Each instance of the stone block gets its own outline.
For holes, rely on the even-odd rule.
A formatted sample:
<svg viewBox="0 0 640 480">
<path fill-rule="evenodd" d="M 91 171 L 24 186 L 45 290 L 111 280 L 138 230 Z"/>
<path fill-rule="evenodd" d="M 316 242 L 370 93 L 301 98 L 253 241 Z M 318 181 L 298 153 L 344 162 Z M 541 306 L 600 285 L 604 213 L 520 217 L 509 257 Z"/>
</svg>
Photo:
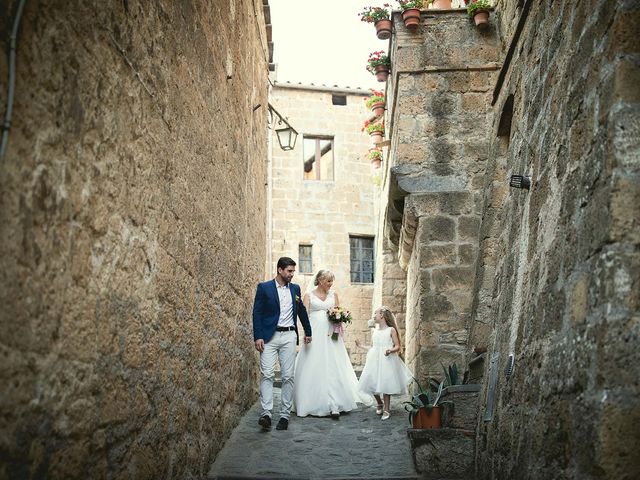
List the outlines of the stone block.
<svg viewBox="0 0 640 480">
<path fill-rule="evenodd" d="M 620 59 L 616 67 L 614 88 L 615 96 L 619 101 L 631 103 L 636 103 L 640 102 L 640 88 L 637 87 L 640 83 L 640 65 L 636 62 L 625 59 Z"/>
<path fill-rule="evenodd" d="M 448 245 L 426 245 L 421 247 L 420 262 L 421 268 L 425 268 L 437 266 L 452 265 L 456 264 L 456 247 L 453 243 Z"/>
<path fill-rule="evenodd" d="M 481 387 L 479 384 L 467 384 L 447 387 L 443 391 L 442 401 L 451 401 L 453 404 L 446 404 L 443 413 L 443 427 L 475 431 L 479 413 L 479 395 Z"/>
<path fill-rule="evenodd" d="M 421 229 L 422 233 L 421 237 L 421 241 L 428 242 L 452 242 L 455 237 L 455 222 L 452 218 L 444 216 L 435 216 L 433 217 L 427 217 L 423 218 L 421 224 L 425 226 Z"/>
<path fill-rule="evenodd" d="M 479 233 L 480 223 L 480 218 L 476 216 L 462 216 L 458 218 L 458 240 L 472 240 L 477 241 Z"/>
<path fill-rule="evenodd" d="M 408 429 L 407 431 L 411 444 L 413 458 L 416 469 L 422 478 L 435 480 L 444 479 L 471 478 L 473 474 L 475 436 L 473 431 L 456 429 L 444 428 L 440 429 Z"/>
<path fill-rule="evenodd" d="M 477 249 L 474 244 L 462 244 L 458 246 L 458 260 L 461 265 L 471 265 L 475 264 L 476 257 L 477 253 Z"/>
<path fill-rule="evenodd" d="M 475 273 L 473 268 L 459 266 L 461 267 L 450 267 L 437 269 L 432 272 L 432 280 L 433 288 L 437 291 L 445 291 L 457 289 L 470 289 L 473 285 L 475 278 Z"/>
</svg>

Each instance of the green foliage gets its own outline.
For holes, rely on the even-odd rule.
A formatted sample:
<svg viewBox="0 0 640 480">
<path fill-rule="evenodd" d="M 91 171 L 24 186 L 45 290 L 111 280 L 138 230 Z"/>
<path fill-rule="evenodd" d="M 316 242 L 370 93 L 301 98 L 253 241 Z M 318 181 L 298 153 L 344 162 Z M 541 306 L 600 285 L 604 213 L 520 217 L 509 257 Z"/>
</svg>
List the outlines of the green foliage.
<svg viewBox="0 0 640 480">
<path fill-rule="evenodd" d="M 424 0 L 398 0 L 399 6 L 400 8 L 403 12 L 409 9 L 422 9 L 424 6 Z M 426 3 L 430 3 L 429 1 Z"/>
<path fill-rule="evenodd" d="M 457 385 L 461 384 L 459 375 L 459 371 L 455 362 L 454 364 L 447 367 L 441 364 L 444 374 L 445 381 L 444 379 L 445 386 Z"/>
<path fill-rule="evenodd" d="M 492 6 L 489 0 L 478 0 L 474 1 L 473 1 L 467 5 L 467 11 L 468 15 L 472 17 L 473 16 L 475 11 L 478 10 L 488 10 L 493 7 Z"/>
</svg>

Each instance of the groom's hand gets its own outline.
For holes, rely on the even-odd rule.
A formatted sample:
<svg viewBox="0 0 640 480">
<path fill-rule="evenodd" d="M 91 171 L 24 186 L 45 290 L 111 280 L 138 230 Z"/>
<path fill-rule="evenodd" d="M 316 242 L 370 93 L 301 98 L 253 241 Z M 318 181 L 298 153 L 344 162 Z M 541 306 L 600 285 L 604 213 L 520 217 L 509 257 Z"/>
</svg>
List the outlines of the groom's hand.
<svg viewBox="0 0 640 480">
<path fill-rule="evenodd" d="M 310 336 L 305 336 L 304 339 L 304 344 L 308 344 L 311 343 L 312 339 L 312 337 Z"/>
<path fill-rule="evenodd" d="M 262 353 L 264 350 L 264 341 L 263 339 L 259 339 L 255 341 L 255 347 L 258 351 Z"/>
</svg>

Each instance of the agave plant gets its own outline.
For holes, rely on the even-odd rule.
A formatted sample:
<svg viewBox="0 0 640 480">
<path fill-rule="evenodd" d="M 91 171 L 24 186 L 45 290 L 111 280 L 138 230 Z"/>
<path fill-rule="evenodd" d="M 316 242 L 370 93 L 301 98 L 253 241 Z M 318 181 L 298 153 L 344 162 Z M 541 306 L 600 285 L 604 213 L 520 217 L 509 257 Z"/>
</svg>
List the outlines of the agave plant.
<svg viewBox="0 0 640 480">
<path fill-rule="evenodd" d="M 413 377 L 419 389 L 419 393 L 413 396 L 411 401 L 403 402 L 405 410 L 409 413 L 409 423 L 413 424 L 413 419 L 418 413 L 420 408 L 424 408 L 428 411 L 445 403 L 453 403 L 450 401 L 441 401 L 442 392 L 444 387 L 445 381 L 438 383 L 434 379 L 429 379 L 430 386 L 435 389 L 435 391 L 430 389 L 425 390 L 417 379 Z"/>
<path fill-rule="evenodd" d="M 441 363 L 444 374 L 445 381 L 444 379 L 445 386 L 449 386 L 456 385 L 460 384 L 459 371 L 456 363 L 447 367 L 446 367 Z"/>
</svg>

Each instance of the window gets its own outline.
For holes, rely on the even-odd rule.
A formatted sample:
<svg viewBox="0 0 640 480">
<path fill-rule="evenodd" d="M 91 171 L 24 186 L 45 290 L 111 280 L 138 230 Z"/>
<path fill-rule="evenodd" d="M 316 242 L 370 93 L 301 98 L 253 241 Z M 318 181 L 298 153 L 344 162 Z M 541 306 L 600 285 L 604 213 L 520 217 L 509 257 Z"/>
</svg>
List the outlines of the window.
<svg viewBox="0 0 640 480">
<path fill-rule="evenodd" d="M 351 283 L 373 283 L 374 279 L 374 237 L 368 237 L 350 236 L 350 253 Z"/>
<path fill-rule="evenodd" d="M 347 104 L 347 99 L 346 95 L 332 95 L 332 103 L 333 105 L 346 106 Z"/>
<path fill-rule="evenodd" d="M 307 245 L 299 244 L 299 260 L 298 264 L 299 268 L 299 273 L 305 274 L 306 273 L 312 273 L 312 245 Z"/>
<path fill-rule="evenodd" d="M 334 174 L 333 141 L 333 137 L 307 136 L 305 135 L 303 141 L 303 172 L 304 170 L 303 178 L 306 180 L 334 180 Z"/>
</svg>

